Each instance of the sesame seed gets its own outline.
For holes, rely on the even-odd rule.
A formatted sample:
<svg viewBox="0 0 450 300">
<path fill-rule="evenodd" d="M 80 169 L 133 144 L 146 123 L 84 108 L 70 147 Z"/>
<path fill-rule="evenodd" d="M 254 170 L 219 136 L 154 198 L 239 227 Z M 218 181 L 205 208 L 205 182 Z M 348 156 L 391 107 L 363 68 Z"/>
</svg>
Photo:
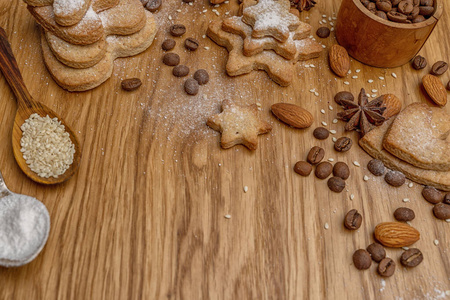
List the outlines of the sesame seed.
<svg viewBox="0 0 450 300">
<path fill-rule="evenodd" d="M 346 85 L 350 85 L 351 84 L 347 81 L 342 82 Z"/>
<path fill-rule="evenodd" d="M 368 181 L 369 179 L 370 178 L 366 175 L 364 175 L 363 179 L 364 181 Z"/>
<path fill-rule="evenodd" d="M 325 229 L 329 229 L 329 224 L 327 223 L 325 223 L 324 226 Z"/>
<path fill-rule="evenodd" d="M 354 194 L 351 194 L 350 196 L 350 200 L 354 200 L 355 197 Z"/>
<path fill-rule="evenodd" d="M 385 78 L 382 76 L 379 77 L 380 80 L 384 80 Z"/>
<path fill-rule="evenodd" d="M 377 94 L 372 94 L 371 97 L 373 98 L 377 97 Z"/>
<path fill-rule="evenodd" d="M 329 163 L 330 162 L 334 162 L 334 159 L 332 158 L 328 158 Z"/>
<path fill-rule="evenodd" d="M 439 244 L 439 240 L 435 239 L 434 241 L 434 245 L 438 246 Z"/>
<path fill-rule="evenodd" d="M 323 126 L 327 126 L 327 123 L 324 121 L 321 122 Z"/>
<path fill-rule="evenodd" d="M 353 164 L 358 167 L 360 167 L 360 163 L 357 161 L 353 161 Z"/>
<path fill-rule="evenodd" d="M 409 188 L 412 188 L 414 185 L 411 181 L 408 185 Z"/>
<path fill-rule="evenodd" d="M 369 78 L 368 83 L 373 83 L 375 81 L 372 79 L 370 79 Z"/>
<path fill-rule="evenodd" d="M 393 76 L 391 77 L 397 78 L 397 74 L 395 73 L 390 74 Z"/>
<path fill-rule="evenodd" d="M 319 111 L 323 114 L 325 114 L 325 110 L 323 109 L 322 109 Z"/>
<path fill-rule="evenodd" d="M 358 73 L 362 71 L 360 69 L 356 69 L 355 72 Z"/>
<path fill-rule="evenodd" d="M 401 248 L 406 251 L 409 250 L 409 247 L 404 246 L 404 247 Z"/>
<path fill-rule="evenodd" d="M 337 133 L 336 130 L 330 130 L 328 131 L 332 134 L 336 134 Z"/>
<path fill-rule="evenodd" d="M 338 119 L 333 119 L 332 123 L 334 124 L 338 123 Z"/>
<path fill-rule="evenodd" d="M 332 32 L 336 29 L 333 27 L 329 30 Z"/>
<path fill-rule="evenodd" d="M 315 93 L 314 91 L 314 95 L 318 97 L 319 95 L 320 94 L 316 91 Z"/>
<path fill-rule="evenodd" d="M 244 186 L 243 189 L 246 194 L 248 191 L 248 186 Z"/>
<path fill-rule="evenodd" d="M 404 198 L 402 201 L 405 203 L 410 202 L 410 199 L 408 198 Z"/>
<path fill-rule="evenodd" d="M 227 214 L 224 216 L 226 219 L 230 219 L 231 217 L 231 215 Z"/>
<path fill-rule="evenodd" d="M 207 46 L 204 47 L 205 50 L 209 50 L 211 48 Z"/>
<path fill-rule="evenodd" d="M 359 76 L 355 75 L 351 77 L 354 79 L 357 79 L 358 77 Z"/>
<path fill-rule="evenodd" d="M 333 106 L 329 105 L 328 109 L 329 107 L 329 110 L 333 110 L 334 109 Z"/>
<path fill-rule="evenodd" d="M 332 137 L 332 141 L 335 142 L 337 141 L 337 138 L 336 137 Z"/>
<path fill-rule="evenodd" d="M 372 91 L 371 89 L 372 93 L 377 93 L 379 91 L 376 89 L 372 89 Z"/>
</svg>

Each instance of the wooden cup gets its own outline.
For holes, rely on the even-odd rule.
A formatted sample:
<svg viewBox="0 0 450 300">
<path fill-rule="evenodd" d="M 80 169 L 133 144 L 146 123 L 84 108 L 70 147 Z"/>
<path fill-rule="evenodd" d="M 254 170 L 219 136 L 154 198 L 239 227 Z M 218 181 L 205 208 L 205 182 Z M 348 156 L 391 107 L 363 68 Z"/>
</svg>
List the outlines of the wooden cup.
<svg viewBox="0 0 450 300">
<path fill-rule="evenodd" d="M 422 23 L 408 24 L 397 23 L 382 19 L 376 16 L 363 6 L 360 0 L 342 0 L 341 6 L 338 14 L 336 26 L 336 35 L 338 43 L 345 48 L 352 57 L 365 64 L 377 67 L 385 67 L 390 68 L 400 66 L 410 61 L 420 50 L 433 30 L 442 14 L 443 9 L 441 0 L 434 0 L 435 14 Z"/>
</svg>

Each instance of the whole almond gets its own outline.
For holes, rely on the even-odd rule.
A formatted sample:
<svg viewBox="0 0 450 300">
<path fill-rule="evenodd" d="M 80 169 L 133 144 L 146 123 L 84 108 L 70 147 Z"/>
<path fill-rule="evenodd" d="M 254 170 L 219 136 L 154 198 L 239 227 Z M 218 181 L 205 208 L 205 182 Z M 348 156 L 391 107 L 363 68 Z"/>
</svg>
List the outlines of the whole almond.
<svg viewBox="0 0 450 300">
<path fill-rule="evenodd" d="M 428 74 L 424 76 L 422 80 L 423 86 L 425 90 L 429 96 L 437 105 L 441 106 L 445 106 L 447 102 L 447 93 L 445 88 L 443 84 L 439 78 L 433 75 L 429 74 Z"/>
<path fill-rule="evenodd" d="M 386 109 L 383 113 L 383 117 L 387 119 L 397 114 L 401 111 L 402 105 L 402 103 L 399 98 L 392 94 L 386 94 L 381 96 L 382 98 L 382 107 L 386 107 Z"/>
<path fill-rule="evenodd" d="M 339 45 L 335 44 L 330 48 L 329 53 L 329 60 L 330 66 L 334 73 L 340 77 L 342 77 L 346 76 L 350 68 L 350 59 L 347 50 L 343 47 Z"/>
<path fill-rule="evenodd" d="M 414 228 L 404 223 L 394 222 L 384 222 L 386 223 L 381 223 L 376 226 L 374 234 L 377 241 L 378 241 L 383 245 L 387 247 L 394 247 L 396 248 L 409 246 L 417 242 L 420 238 L 420 233 Z"/>
<path fill-rule="evenodd" d="M 293 104 L 283 103 L 277 103 L 271 106 L 272 113 L 280 120 L 285 123 L 295 128 L 306 128 L 311 126 L 314 120 L 312 114 L 306 110 L 298 106 Z"/>
</svg>

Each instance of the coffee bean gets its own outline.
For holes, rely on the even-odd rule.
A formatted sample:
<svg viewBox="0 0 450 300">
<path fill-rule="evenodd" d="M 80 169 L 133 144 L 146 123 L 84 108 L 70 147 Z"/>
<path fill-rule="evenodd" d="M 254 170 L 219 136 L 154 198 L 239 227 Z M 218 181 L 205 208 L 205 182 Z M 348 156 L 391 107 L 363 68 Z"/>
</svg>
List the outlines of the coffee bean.
<svg viewBox="0 0 450 300">
<path fill-rule="evenodd" d="M 347 229 L 351 230 L 355 230 L 359 229 L 362 223 L 362 215 L 355 209 L 353 209 L 348 212 L 347 213 L 344 219 L 344 225 Z"/>
<path fill-rule="evenodd" d="M 387 172 L 384 178 L 386 182 L 392 186 L 397 187 L 401 186 L 405 183 L 406 179 L 404 174 L 403 173 L 398 171 L 393 171 L 391 170 Z"/>
<path fill-rule="evenodd" d="M 443 203 L 448 204 L 450 205 L 450 193 L 447 193 L 444 198 Z"/>
<path fill-rule="evenodd" d="M 385 258 L 381 260 L 378 266 L 378 272 L 381 276 L 385 277 L 389 277 L 393 275 L 395 271 L 396 265 L 394 261 L 390 258 Z"/>
<path fill-rule="evenodd" d="M 374 242 L 367 247 L 367 251 L 370 253 L 371 257 L 375 262 L 379 262 L 386 257 L 386 252 L 384 248 L 381 244 Z"/>
<path fill-rule="evenodd" d="M 198 93 L 199 89 L 199 85 L 197 81 L 194 79 L 191 78 L 187 79 L 184 85 L 184 88 L 187 94 L 191 95 L 195 95 Z"/>
<path fill-rule="evenodd" d="M 318 164 L 315 170 L 315 176 L 320 179 L 325 179 L 332 173 L 332 169 L 333 167 L 331 163 L 327 162 L 322 162 Z"/>
<path fill-rule="evenodd" d="M 387 15 L 385 12 L 381 11 L 378 11 L 374 14 L 377 16 L 385 20 L 388 20 Z"/>
<path fill-rule="evenodd" d="M 355 267 L 360 270 L 364 270 L 369 268 L 371 266 L 372 262 L 369 252 L 363 249 L 358 249 L 353 255 L 353 262 Z"/>
<path fill-rule="evenodd" d="M 149 0 L 147 4 L 146 3 L 145 8 L 151 12 L 156 12 L 160 7 L 162 3 L 162 0 Z"/>
<path fill-rule="evenodd" d="M 176 43 L 174 40 L 169 38 L 169 39 L 164 40 L 164 42 L 162 44 L 162 49 L 166 51 L 172 50 L 175 47 Z"/>
<path fill-rule="evenodd" d="M 206 84 L 209 80 L 209 75 L 207 71 L 203 69 L 198 69 L 194 74 L 193 78 L 201 85 L 202 85 Z"/>
<path fill-rule="evenodd" d="M 420 15 L 418 15 L 418 16 L 412 19 L 412 23 L 418 23 L 422 22 L 426 20 L 424 16 Z"/>
<path fill-rule="evenodd" d="M 446 62 L 442 61 L 438 61 L 432 66 L 431 73 L 432 75 L 436 75 L 439 76 L 443 74 L 447 71 L 448 67 L 448 65 Z"/>
<path fill-rule="evenodd" d="M 417 55 L 414 59 L 412 65 L 414 69 L 418 70 L 423 69 L 427 66 L 427 62 L 425 58 L 419 55 Z"/>
<path fill-rule="evenodd" d="M 148 2 L 150 0 L 141 0 L 142 5 L 145 6 Z"/>
<path fill-rule="evenodd" d="M 322 140 L 327 139 L 329 135 L 329 131 L 326 128 L 322 127 L 317 127 L 313 132 L 313 136 L 317 139 Z"/>
<path fill-rule="evenodd" d="M 327 184 L 330 190 L 337 193 L 341 193 L 345 187 L 345 182 L 342 178 L 334 176 L 328 179 Z"/>
<path fill-rule="evenodd" d="M 188 75 L 190 70 L 187 66 L 183 65 L 178 65 L 174 67 L 172 72 L 174 76 L 179 77 L 183 77 Z"/>
<path fill-rule="evenodd" d="M 410 248 L 402 253 L 400 260 L 401 264 L 406 267 L 415 267 L 420 264 L 423 260 L 423 255 L 421 251 L 419 249 L 415 248 Z"/>
<path fill-rule="evenodd" d="M 433 0 L 420 0 L 420 5 L 425 6 L 433 6 L 434 2 Z"/>
<path fill-rule="evenodd" d="M 391 0 L 392 6 L 396 6 L 403 0 Z"/>
<path fill-rule="evenodd" d="M 345 91 L 340 91 L 342 92 L 338 92 L 334 97 L 334 101 L 339 105 L 342 105 L 341 100 L 343 100 L 354 101 L 354 97 L 352 93 Z"/>
<path fill-rule="evenodd" d="M 414 7 L 411 1 L 402 0 L 398 5 L 398 11 L 403 14 L 408 15 L 413 11 Z"/>
<path fill-rule="evenodd" d="M 425 186 L 422 191 L 422 196 L 429 202 L 433 204 L 436 204 L 442 202 L 444 198 L 444 194 L 440 191 L 433 187 L 429 186 Z"/>
<path fill-rule="evenodd" d="M 367 9 L 373 13 L 377 12 L 376 11 L 376 4 L 372 2 L 370 2 L 366 7 Z"/>
<path fill-rule="evenodd" d="M 366 7 L 370 2 L 370 0 L 360 0 L 362 4 Z"/>
<path fill-rule="evenodd" d="M 412 20 L 418 16 L 420 12 L 420 10 L 418 6 L 416 6 L 412 9 L 414 10 L 407 16 L 408 20 Z"/>
<path fill-rule="evenodd" d="M 446 86 L 446 89 L 450 91 L 450 81 L 449 81 Z"/>
<path fill-rule="evenodd" d="M 373 159 L 368 163 L 367 167 L 368 169 L 373 175 L 378 176 L 382 176 L 385 172 L 386 169 L 382 161 L 381 161 L 377 159 Z"/>
<path fill-rule="evenodd" d="M 186 27 L 184 25 L 180 24 L 175 24 L 170 27 L 170 33 L 172 36 L 179 37 L 183 35 L 186 31 Z"/>
<path fill-rule="evenodd" d="M 443 220 L 445 220 L 450 219 L 450 205 L 448 204 L 443 203 L 439 203 L 435 205 L 433 209 L 433 212 L 436 218 Z"/>
<path fill-rule="evenodd" d="M 398 12 L 391 11 L 387 13 L 387 15 L 388 19 L 394 22 L 402 23 L 406 23 L 408 20 L 407 21 L 407 16 L 403 14 Z"/>
<path fill-rule="evenodd" d="M 404 221 L 404 222 L 408 221 L 412 221 L 415 217 L 415 215 L 414 211 L 408 208 L 404 207 L 400 207 L 395 210 L 394 215 L 395 219 L 399 221 Z"/>
<path fill-rule="evenodd" d="M 430 6 L 419 6 L 419 14 L 425 17 L 430 16 L 434 13 L 434 7 Z"/>
<path fill-rule="evenodd" d="M 343 162 L 336 162 L 333 168 L 333 174 L 334 176 L 342 178 L 344 180 L 348 179 L 348 178 L 350 174 L 349 168 L 347 164 Z"/>
<path fill-rule="evenodd" d="M 142 84 L 141 80 L 138 78 L 133 78 L 129 79 L 126 79 L 121 82 L 121 88 L 127 91 L 131 91 L 135 90 L 141 86 Z"/>
<path fill-rule="evenodd" d="M 322 161 L 323 158 L 325 153 L 324 149 L 320 147 L 316 146 L 315 146 L 311 148 L 307 156 L 307 162 L 308 162 L 313 165 L 317 164 Z"/>
<path fill-rule="evenodd" d="M 193 38 L 188 38 L 185 40 L 185 44 L 184 44 L 186 49 L 193 51 L 197 50 L 197 49 L 199 46 L 199 41 Z"/>
<path fill-rule="evenodd" d="M 353 143 L 351 139 L 347 137 L 341 137 L 335 142 L 334 146 L 335 150 L 339 152 L 344 152 L 348 151 L 352 147 L 352 143 Z"/>
<path fill-rule="evenodd" d="M 381 0 L 377 2 L 376 1 L 376 6 L 379 11 L 386 12 L 386 13 L 391 11 L 392 9 L 392 3 L 388 0 Z"/>
<path fill-rule="evenodd" d="M 166 53 L 163 58 L 163 63 L 169 66 L 175 66 L 179 64 L 180 62 L 180 58 L 178 54 L 174 53 Z"/>
<path fill-rule="evenodd" d="M 312 165 L 305 161 L 298 161 L 294 166 L 294 171 L 298 174 L 302 176 L 309 176 L 312 170 Z"/>
<path fill-rule="evenodd" d="M 316 35 L 320 38 L 325 38 L 329 37 L 330 33 L 330 29 L 326 27 L 321 27 L 316 31 Z"/>
</svg>

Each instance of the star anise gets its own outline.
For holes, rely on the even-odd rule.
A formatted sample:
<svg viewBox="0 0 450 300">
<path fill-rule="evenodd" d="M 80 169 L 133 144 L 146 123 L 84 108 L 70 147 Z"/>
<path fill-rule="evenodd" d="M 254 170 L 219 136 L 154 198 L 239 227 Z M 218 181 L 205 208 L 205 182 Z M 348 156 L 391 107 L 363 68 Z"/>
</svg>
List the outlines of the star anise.
<svg viewBox="0 0 450 300">
<path fill-rule="evenodd" d="M 386 107 L 381 107 L 383 101 L 383 97 L 379 97 L 369 102 L 368 98 L 364 89 L 362 89 L 358 97 L 358 103 L 350 100 L 341 100 L 341 104 L 344 108 L 344 111 L 338 113 L 338 117 L 343 120 L 348 122 L 345 126 L 345 130 L 350 131 L 358 129 L 363 137 L 368 132 L 375 126 L 381 126 L 386 119 L 383 115 L 383 113 Z"/>
<path fill-rule="evenodd" d="M 314 0 L 290 0 L 291 4 L 291 6 L 295 7 L 301 12 L 305 10 L 307 11 L 311 9 L 316 3 L 316 1 Z"/>
</svg>

